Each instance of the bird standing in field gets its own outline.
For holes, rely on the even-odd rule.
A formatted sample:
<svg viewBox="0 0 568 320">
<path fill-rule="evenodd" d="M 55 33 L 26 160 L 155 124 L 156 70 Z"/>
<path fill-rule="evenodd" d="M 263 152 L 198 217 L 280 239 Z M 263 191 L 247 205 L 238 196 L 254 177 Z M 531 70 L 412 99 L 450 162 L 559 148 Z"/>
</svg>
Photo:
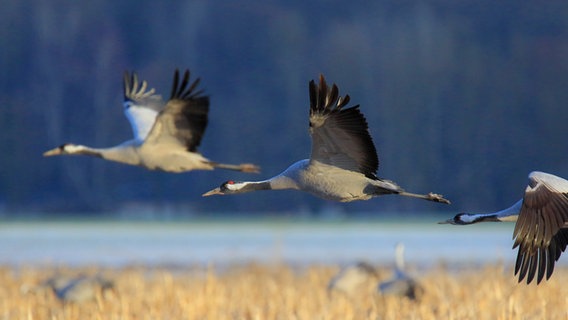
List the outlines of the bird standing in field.
<svg viewBox="0 0 568 320">
<path fill-rule="evenodd" d="M 149 89 L 146 81 L 139 82 L 136 73 L 124 74 L 124 112 L 130 122 L 134 134 L 134 138 L 114 147 L 106 148 L 93 148 L 81 145 L 71 144 L 65 144 L 44 153 L 44 156 L 67 155 L 86 155 L 98 157 L 108 160 L 143 167 L 147 169 L 178 173 L 193 170 L 211 170 L 218 168 L 257 173 L 260 169 L 254 164 L 241 164 L 237 165 L 214 162 L 201 155 L 197 150 L 208 123 L 209 97 L 202 95 L 203 90 L 196 90 L 200 80 L 199 78 L 190 84 L 190 73 L 187 69 L 180 80 L 180 74 L 176 69 L 170 98 L 166 103 L 162 100 L 161 96 L 154 94 L 155 89 Z"/>
<path fill-rule="evenodd" d="M 386 281 L 379 283 L 378 287 L 378 291 L 383 295 L 406 297 L 412 300 L 419 298 L 424 292 L 423 287 L 413 278 L 406 273 L 404 261 L 404 245 L 401 243 L 397 243 L 395 250 L 395 265 L 394 274 L 392 278 Z"/>
<path fill-rule="evenodd" d="M 64 302 L 74 302 L 79 303 L 95 299 L 98 293 L 104 294 L 105 290 L 110 290 L 114 292 L 114 283 L 111 281 L 98 276 L 80 276 L 70 280 L 68 283 L 61 287 L 51 286 L 57 298 Z"/>
<path fill-rule="evenodd" d="M 242 193 L 260 190 L 294 189 L 308 192 L 318 197 L 331 200 L 345 202 L 360 200 L 367 200 L 373 197 L 388 194 L 395 194 L 444 203 L 450 203 L 440 195 L 432 193 L 425 195 L 410 193 L 406 192 L 394 182 L 376 177 L 379 162 L 376 150 L 368 129 L 368 124 L 358 105 L 348 108 L 344 108 L 349 102 L 349 96 L 341 97 L 335 84 L 329 88 L 323 76 L 320 76 L 318 87 L 312 79 L 309 84 L 310 103 L 309 128 L 312 140 L 312 146 L 310 159 L 301 160 L 293 164 L 280 174 L 267 180 L 257 181 L 236 182 L 231 180 L 225 182 L 219 187 L 203 194 L 205 196 Z"/>
<path fill-rule="evenodd" d="M 440 222 L 441 224 L 466 225 L 483 222 L 517 221 L 513 233 L 514 244 L 513 249 L 519 246 L 515 267 L 515 275 L 519 274 L 519 283 L 526 277 L 528 285 L 536 276 L 537 284 L 541 282 L 545 275 L 547 280 L 551 277 L 556 262 L 568 244 L 568 181 L 555 175 L 537 171 L 529 173 L 529 183 L 525 191 L 523 198 L 510 207 L 499 212 L 482 214 L 460 213 L 453 218 Z"/>
<path fill-rule="evenodd" d="M 362 294 L 367 294 L 371 292 L 376 283 L 379 276 L 374 266 L 366 262 L 359 262 L 357 263 L 348 265 L 342 268 L 335 276 L 331 278 L 328 284 L 327 289 L 329 293 L 334 292 L 340 292 L 349 296 L 356 296 Z"/>
<path fill-rule="evenodd" d="M 22 293 L 32 293 L 36 294 L 44 292 L 45 289 L 49 289 L 62 303 L 81 303 L 94 300 L 100 295 L 101 298 L 108 298 L 107 293 L 111 293 L 116 296 L 119 296 L 113 281 L 100 275 L 76 275 L 56 274 L 36 286 L 30 287 L 26 286 L 22 286 Z"/>
</svg>

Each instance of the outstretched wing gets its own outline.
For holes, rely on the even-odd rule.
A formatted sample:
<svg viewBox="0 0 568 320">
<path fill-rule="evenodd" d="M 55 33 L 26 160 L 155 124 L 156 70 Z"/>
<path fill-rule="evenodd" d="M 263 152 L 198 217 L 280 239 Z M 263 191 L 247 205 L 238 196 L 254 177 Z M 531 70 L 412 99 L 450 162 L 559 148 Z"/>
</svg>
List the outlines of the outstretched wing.
<svg viewBox="0 0 568 320">
<path fill-rule="evenodd" d="M 334 83 L 329 89 L 322 74 L 317 87 L 313 80 L 309 82 L 310 100 L 310 131 L 312 139 L 312 147 L 310 161 L 316 161 L 335 166 L 347 170 L 359 172 L 375 180 L 379 162 L 376 150 L 368 129 L 368 124 L 358 105 L 346 109 L 342 109 L 351 100 L 347 94 L 344 98 L 339 96 L 338 89 Z"/>
<path fill-rule="evenodd" d="M 532 172 L 529 176 L 529 184 L 526 189 L 523 204 L 513 233 L 514 243 L 513 248 L 519 247 L 515 268 L 515 275 L 519 273 L 519 283 L 527 276 L 527 283 L 531 282 L 536 275 L 538 284 L 545 277 L 549 279 L 553 272 L 555 263 L 568 244 L 568 232 L 566 228 L 568 221 L 568 181 L 550 174 L 539 172 Z"/>
<path fill-rule="evenodd" d="M 163 107 L 164 103 L 160 95 L 154 95 L 155 89 L 149 89 L 146 80 L 139 83 L 138 78 L 136 73 L 129 74 L 128 72 L 124 72 L 124 112 L 131 125 L 135 139 L 141 142 L 145 140 L 153 125 L 158 114 Z"/>
<path fill-rule="evenodd" d="M 174 79 L 171 96 L 165 107 L 158 115 L 145 143 L 166 144 L 172 144 L 185 147 L 189 152 L 195 152 L 200 143 L 208 122 L 209 98 L 202 95 L 203 90 L 195 90 L 200 80 L 199 78 L 190 84 L 190 71 L 186 70 L 180 83 L 179 71 L 175 70 Z"/>
</svg>

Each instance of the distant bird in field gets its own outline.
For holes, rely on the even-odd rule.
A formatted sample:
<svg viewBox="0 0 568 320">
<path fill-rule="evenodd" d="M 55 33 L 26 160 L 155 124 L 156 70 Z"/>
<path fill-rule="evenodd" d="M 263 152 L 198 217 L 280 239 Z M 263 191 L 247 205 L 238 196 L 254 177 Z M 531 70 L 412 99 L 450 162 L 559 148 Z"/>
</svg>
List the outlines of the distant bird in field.
<svg viewBox="0 0 568 320">
<path fill-rule="evenodd" d="M 339 292 L 351 296 L 355 296 L 359 294 L 364 294 L 371 293 L 378 279 L 378 274 L 374 267 L 368 263 L 364 262 L 358 262 L 358 263 L 345 266 L 329 281 L 327 289 L 329 293 L 334 292 Z"/>
<path fill-rule="evenodd" d="M 45 281 L 41 286 L 51 288 L 56 297 L 63 302 L 82 303 L 87 301 L 96 299 L 97 294 L 103 294 L 108 290 L 113 291 L 115 290 L 113 282 L 100 276 L 88 276 L 84 275 L 73 277 L 62 275 L 57 275 Z"/>
<path fill-rule="evenodd" d="M 424 290 L 417 281 L 406 273 L 404 261 L 404 245 L 401 243 L 397 243 L 395 250 L 395 266 L 394 275 L 392 279 L 380 283 L 378 287 L 379 292 L 384 295 L 388 295 L 406 297 L 412 300 L 417 299 L 424 291 Z"/>
<path fill-rule="evenodd" d="M 310 159 L 301 160 L 293 164 L 280 174 L 267 180 L 257 181 L 236 182 L 231 180 L 225 182 L 219 187 L 203 194 L 205 196 L 242 193 L 260 190 L 294 189 L 308 192 L 318 197 L 331 200 L 345 202 L 360 200 L 367 200 L 373 197 L 388 194 L 395 194 L 444 203 L 450 203 L 440 195 L 431 193 L 426 195 L 415 194 L 406 192 L 394 182 L 378 178 L 376 174 L 379 162 L 374 144 L 368 130 L 368 124 L 358 105 L 344 109 L 350 99 L 348 95 L 343 98 L 339 96 L 337 86 L 328 87 L 322 74 L 318 87 L 313 80 L 309 82 L 310 103 L 309 128 L 312 140 L 312 147 Z"/>
<path fill-rule="evenodd" d="M 124 77 L 124 112 L 130 123 L 134 134 L 134 138 L 116 146 L 108 148 L 94 148 L 69 143 L 45 152 L 43 156 L 68 155 L 86 155 L 98 157 L 108 160 L 142 167 L 152 170 L 160 170 L 177 173 L 193 170 L 211 170 L 218 168 L 257 173 L 260 169 L 254 164 L 242 164 L 238 165 L 218 163 L 210 160 L 201 155 L 197 150 L 208 123 L 209 97 L 202 95 L 203 90 L 195 91 L 200 80 L 199 78 L 190 84 L 190 73 L 187 69 L 180 81 L 179 71 L 175 70 L 170 100 L 164 103 L 160 95 L 154 95 L 155 89 L 149 89 L 146 81 L 139 82 L 136 73 L 130 75 L 126 71 Z"/>
<path fill-rule="evenodd" d="M 515 275 L 519 274 L 519 283 L 527 276 L 527 285 L 537 276 L 537 284 L 541 282 L 545 275 L 547 280 L 551 277 L 556 262 L 568 244 L 568 181 L 555 175 L 536 171 L 529 174 L 529 183 L 525 191 L 524 197 L 512 206 L 499 212 L 482 214 L 459 213 L 454 218 L 441 222 L 457 225 L 465 225 L 483 222 L 516 221 L 513 236 L 514 242 L 513 249 L 519 247 L 518 253 L 515 265 Z"/>
</svg>

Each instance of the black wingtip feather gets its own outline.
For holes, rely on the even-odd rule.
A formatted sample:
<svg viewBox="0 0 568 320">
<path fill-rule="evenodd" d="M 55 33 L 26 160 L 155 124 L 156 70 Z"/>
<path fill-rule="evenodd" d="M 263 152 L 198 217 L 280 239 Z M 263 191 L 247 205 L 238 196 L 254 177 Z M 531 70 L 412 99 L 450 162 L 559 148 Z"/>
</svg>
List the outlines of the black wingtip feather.
<svg viewBox="0 0 568 320">
<path fill-rule="evenodd" d="M 316 108 L 317 103 L 316 86 L 314 80 L 311 80 L 309 83 L 309 87 L 310 105 L 310 110 L 314 110 L 315 106 Z"/>
<path fill-rule="evenodd" d="M 183 99 L 184 93 L 189 81 L 189 72 L 190 71 L 186 70 L 182 78 L 182 81 L 179 87 L 176 92 L 175 96 L 170 97 L 173 98 L 179 98 Z"/>
<path fill-rule="evenodd" d="M 536 273 L 536 269 L 538 264 L 538 254 L 535 254 L 531 256 L 529 260 L 530 262 L 528 265 L 527 284 L 530 284 L 534 278 Z"/>
<path fill-rule="evenodd" d="M 339 89 L 336 84 L 328 85 L 323 75 L 319 75 L 319 85 L 313 79 L 309 83 L 310 105 L 310 118 L 315 115 L 334 117 L 338 121 L 337 125 L 343 130 L 356 137 L 355 141 L 360 144 L 365 155 L 362 159 L 358 161 L 359 171 L 368 177 L 372 177 L 376 179 L 376 174 L 379 164 L 377 152 L 372 139 L 368 131 L 368 124 L 358 105 L 349 108 L 341 109 L 351 101 L 349 95 L 345 95 L 345 97 L 341 97 L 339 93 Z"/>
<path fill-rule="evenodd" d="M 349 95 L 345 95 L 342 100 L 340 96 L 340 100 L 341 99 L 339 103 L 338 101 L 338 105 L 340 108 L 346 105 L 350 102 L 350 97 Z"/>
<path fill-rule="evenodd" d="M 321 73 L 319 79 L 319 84 L 316 85 L 314 80 L 309 81 L 310 109 L 311 113 L 324 113 L 322 114 L 330 113 L 337 110 L 338 112 L 343 107 L 349 103 L 350 99 L 349 94 L 342 97 L 339 94 L 339 89 L 336 84 L 332 84 L 330 89 L 324 77 Z"/>
<path fill-rule="evenodd" d="M 324 110 L 327 107 L 325 102 L 328 91 L 327 84 L 323 75 L 320 75 L 319 82 L 318 103 L 317 105 L 318 111 Z"/>
<path fill-rule="evenodd" d="M 128 94 L 130 86 L 130 75 L 128 71 L 124 71 L 123 78 L 123 89 L 124 99 L 126 102 L 129 98 L 128 99 Z"/>
<path fill-rule="evenodd" d="M 548 257 L 549 255 L 547 250 L 545 249 L 540 249 L 542 250 L 538 250 L 540 256 L 538 260 L 538 264 L 537 281 L 536 279 L 538 285 L 541 282 L 544 277 L 549 259 Z"/>
<path fill-rule="evenodd" d="M 186 95 L 192 93 L 198 85 L 200 83 L 201 79 L 199 78 L 197 78 L 191 85 L 187 91 Z M 202 93 L 203 91 L 204 90 L 200 90 L 194 93 L 195 97 L 196 96 Z"/>
<path fill-rule="evenodd" d="M 208 97 L 203 96 L 204 92 L 202 89 L 195 91 L 201 80 L 202 79 L 198 78 L 189 85 L 191 73 L 188 69 L 185 70 L 180 84 L 180 73 L 178 69 L 176 69 L 174 75 L 173 83 L 171 92 L 170 99 L 195 100 L 206 99 L 208 103 Z"/>
<path fill-rule="evenodd" d="M 179 71 L 177 68 L 174 73 L 173 83 L 171 92 L 170 97 L 170 99 L 173 99 L 176 95 L 177 90 L 178 86 L 179 78 Z"/>
<path fill-rule="evenodd" d="M 517 258 L 515 266 L 515 275 L 517 275 L 518 273 L 519 278 L 518 282 L 522 282 L 525 277 L 526 277 L 528 269 L 528 266 L 530 262 L 530 255 L 524 251 L 524 247 L 522 244 L 519 248 L 519 252 Z"/>
<path fill-rule="evenodd" d="M 333 83 L 331 90 L 327 95 L 325 99 L 326 99 L 326 105 L 329 104 L 333 103 L 334 101 L 338 100 L 339 95 L 338 92 L 338 87 L 334 84 Z M 339 104 L 338 103 L 337 107 L 340 108 Z"/>
<path fill-rule="evenodd" d="M 546 268 L 546 280 L 548 280 L 551 276 L 553 274 L 555 262 L 556 261 L 555 257 L 557 254 L 556 252 L 558 249 L 555 243 L 553 242 L 552 241 L 551 246 L 549 249 L 548 255 L 546 263 L 547 263 Z"/>
</svg>

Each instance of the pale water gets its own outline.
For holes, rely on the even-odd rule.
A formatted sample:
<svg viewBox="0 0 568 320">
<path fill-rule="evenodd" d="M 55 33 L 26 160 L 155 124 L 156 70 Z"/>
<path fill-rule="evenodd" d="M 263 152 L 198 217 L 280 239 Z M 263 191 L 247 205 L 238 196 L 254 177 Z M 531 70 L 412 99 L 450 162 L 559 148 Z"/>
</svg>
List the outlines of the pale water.
<svg viewBox="0 0 568 320">
<path fill-rule="evenodd" d="M 255 262 L 265 263 L 314 264 L 343 264 L 362 260 L 381 265 L 392 265 L 394 257 L 394 248 L 397 242 L 404 242 L 406 259 L 409 264 L 429 266 L 443 262 L 450 263 L 479 263 L 504 262 L 508 265 L 514 263 L 516 251 L 511 250 L 513 223 L 494 223 L 464 226 L 439 225 L 434 222 L 411 223 L 393 222 L 308 223 L 296 222 L 269 223 L 221 222 L 60 222 L 5 222 L 0 225 L 0 265 L 93 265 L 117 267 L 135 264 L 148 266 L 209 264 L 218 265 Z"/>
</svg>

